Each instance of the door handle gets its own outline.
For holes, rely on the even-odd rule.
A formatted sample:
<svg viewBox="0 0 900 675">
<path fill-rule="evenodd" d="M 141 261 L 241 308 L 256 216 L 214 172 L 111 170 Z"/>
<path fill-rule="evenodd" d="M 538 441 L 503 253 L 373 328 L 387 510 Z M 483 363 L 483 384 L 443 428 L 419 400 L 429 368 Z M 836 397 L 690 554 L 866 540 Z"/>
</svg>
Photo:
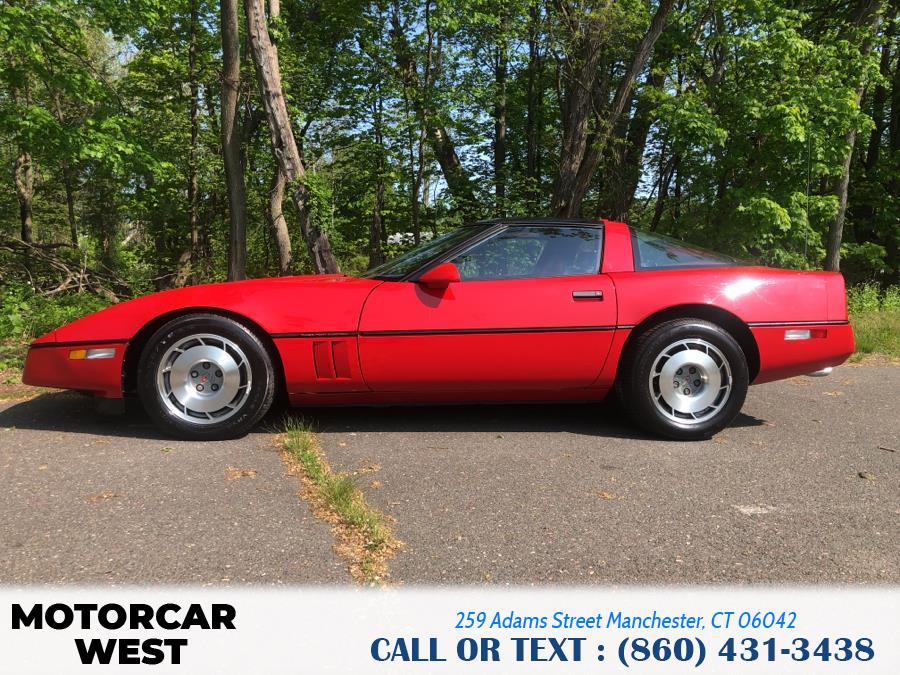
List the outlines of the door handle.
<svg viewBox="0 0 900 675">
<path fill-rule="evenodd" d="M 603 290 L 579 290 L 572 292 L 572 298 L 575 300 L 592 300 L 603 301 Z"/>
</svg>

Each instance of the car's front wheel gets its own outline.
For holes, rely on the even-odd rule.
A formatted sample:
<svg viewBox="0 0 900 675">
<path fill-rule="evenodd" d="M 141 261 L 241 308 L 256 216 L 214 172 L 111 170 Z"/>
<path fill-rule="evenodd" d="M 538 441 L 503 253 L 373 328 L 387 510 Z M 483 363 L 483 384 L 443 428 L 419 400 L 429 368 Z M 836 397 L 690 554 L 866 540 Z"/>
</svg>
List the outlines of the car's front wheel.
<svg viewBox="0 0 900 675">
<path fill-rule="evenodd" d="M 258 337 L 241 324 L 222 316 L 203 314 L 179 317 L 160 328 L 149 340 L 142 353 L 138 368 L 138 391 L 147 413 L 160 428 L 177 437 L 186 439 L 215 440 L 239 437 L 248 432 L 266 413 L 271 406 L 275 392 L 275 374 L 270 356 Z"/>
<path fill-rule="evenodd" d="M 678 319 L 656 326 L 639 337 L 626 354 L 617 384 L 620 396 L 632 416 L 642 427 L 656 434 L 679 440 L 695 440 L 708 438 L 726 427 L 741 410 L 749 383 L 747 362 L 741 347 L 729 333 L 718 325 L 700 319 Z"/>
</svg>

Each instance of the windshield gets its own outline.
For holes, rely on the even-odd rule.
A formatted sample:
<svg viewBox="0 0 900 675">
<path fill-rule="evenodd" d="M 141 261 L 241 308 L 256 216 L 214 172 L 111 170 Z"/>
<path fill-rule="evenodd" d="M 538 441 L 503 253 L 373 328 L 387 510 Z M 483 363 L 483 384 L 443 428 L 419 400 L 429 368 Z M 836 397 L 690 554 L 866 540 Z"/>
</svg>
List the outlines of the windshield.
<svg viewBox="0 0 900 675">
<path fill-rule="evenodd" d="M 435 238 L 400 256 L 366 272 L 363 276 L 367 278 L 392 279 L 398 279 L 402 278 L 430 260 L 436 258 L 472 237 L 482 230 L 484 226 L 465 226 Z"/>
</svg>

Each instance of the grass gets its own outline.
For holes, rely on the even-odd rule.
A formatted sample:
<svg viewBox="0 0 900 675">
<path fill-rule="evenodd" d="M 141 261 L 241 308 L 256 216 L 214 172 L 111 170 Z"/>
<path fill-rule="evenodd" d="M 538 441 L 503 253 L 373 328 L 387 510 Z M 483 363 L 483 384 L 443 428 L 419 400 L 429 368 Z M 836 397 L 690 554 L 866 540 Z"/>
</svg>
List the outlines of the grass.
<svg viewBox="0 0 900 675">
<path fill-rule="evenodd" d="M 858 361 L 866 354 L 881 354 L 894 358 L 900 358 L 900 287 L 892 286 L 883 290 L 874 284 L 868 283 L 848 288 L 848 307 L 856 341 L 856 353 L 853 358 Z"/>
<path fill-rule="evenodd" d="M 851 323 L 853 327 L 856 341 L 856 352 L 853 360 L 858 360 L 868 354 L 882 354 L 895 358 L 900 358 L 900 310 L 885 310 L 883 311 L 874 311 L 851 314 Z"/>
<path fill-rule="evenodd" d="M 402 545 L 396 538 L 386 516 L 368 504 L 357 486 L 352 473 L 334 472 L 323 455 L 317 435 L 310 424 L 299 418 L 290 418 L 284 422 L 281 438 L 286 460 L 294 471 L 301 476 L 304 496 L 311 504 L 316 515 L 332 524 L 334 533 L 338 539 L 337 552 L 348 561 L 352 575 L 364 583 L 372 585 L 384 583 L 388 576 L 388 562 Z"/>
</svg>

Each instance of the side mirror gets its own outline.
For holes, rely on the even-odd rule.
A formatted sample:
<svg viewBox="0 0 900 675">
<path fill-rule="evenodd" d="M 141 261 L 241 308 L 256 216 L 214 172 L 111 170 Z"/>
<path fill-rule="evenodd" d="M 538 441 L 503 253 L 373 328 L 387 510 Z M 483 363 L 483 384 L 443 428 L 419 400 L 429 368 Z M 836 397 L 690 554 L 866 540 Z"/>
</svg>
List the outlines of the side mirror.
<svg viewBox="0 0 900 675">
<path fill-rule="evenodd" d="M 459 271 L 455 264 L 451 262 L 445 262 L 427 271 L 418 278 L 417 283 L 429 289 L 441 289 L 446 288 L 449 284 L 460 282 L 460 276 Z"/>
</svg>

